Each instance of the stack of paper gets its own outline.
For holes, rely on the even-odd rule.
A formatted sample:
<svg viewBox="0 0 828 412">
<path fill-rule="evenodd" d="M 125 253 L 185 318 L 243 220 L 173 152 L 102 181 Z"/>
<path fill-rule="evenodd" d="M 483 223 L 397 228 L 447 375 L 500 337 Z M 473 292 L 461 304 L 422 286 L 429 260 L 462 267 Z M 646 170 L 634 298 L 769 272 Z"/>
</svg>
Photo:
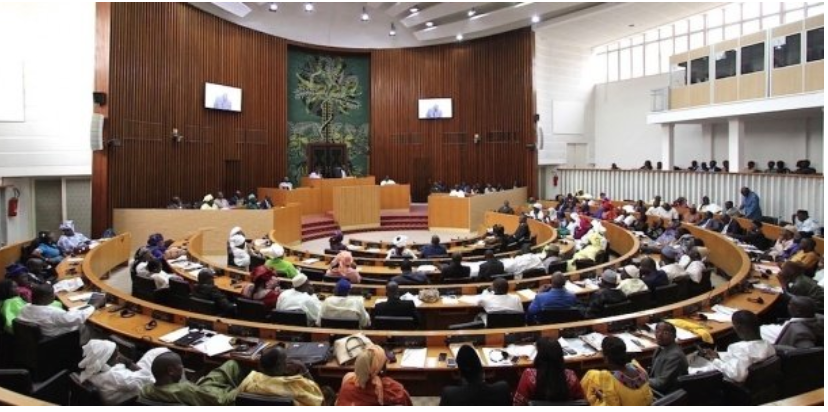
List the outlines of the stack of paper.
<svg viewBox="0 0 828 412">
<path fill-rule="evenodd" d="M 621 339 L 625 342 L 627 348 L 627 352 L 632 352 L 634 353 L 641 352 L 645 349 L 654 348 L 658 345 L 648 339 L 644 339 L 625 332 L 625 333 L 616 334 L 615 336 Z"/>
<path fill-rule="evenodd" d="M 711 308 L 714 312 L 702 312 L 707 318 L 709 320 L 718 322 L 723 323 L 732 322 L 732 316 L 738 309 L 721 305 L 716 305 Z"/>
<path fill-rule="evenodd" d="M 459 302 L 465 303 L 467 304 L 476 306 L 479 302 L 481 298 L 481 296 L 469 295 L 465 295 L 458 298 Z"/>
<path fill-rule="evenodd" d="M 309 258 L 302 261 L 303 264 L 310 265 L 319 262 L 320 260 L 316 258 Z"/>
<path fill-rule="evenodd" d="M 234 348 L 230 343 L 232 337 L 221 334 L 217 334 L 193 346 L 193 348 L 209 356 L 213 356 L 234 350 Z"/>
<path fill-rule="evenodd" d="M 596 350 L 591 347 L 581 340 L 577 338 L 573 338 L 567 339 L 563 338 L 559 338 L 558 342 L 560 343 L 564 351 L 564 357 L 586 356 L 590 356 L 596 354 Z"/>
<path fill-rule="evenodd" d="M 73 292 L 82 288 L 84 285 L 82 278 L 78 277 L 62 280 L 54 284 L 53 288 L 55 293 L 66 292 Z"/>
<path fill-rule="evenodd" d="M 78 294 L 68 297 L 68 300 L 72 302 L 88 301 L 91 296 L 92 296 L 92 292 L 87 292 L 89 293 L 84 293 Z"/>
<path fill-rule="evenodd" d="M 459 304 L 459 299 L 455 296 L 451 295 L 449 296 L 442 296 L 441 299 L 442 304 L 447 305 L 455 305 Z"/>
<path fill-rule="evenodd" d="M 437 268 L 433 265 L 422 265 L 418 267 L 417 266 L 416 271 L 424 273 L 432 273 L 437 271 Z"/>
<path fill-rule="evenodd" d="M 180 339 L 189 334 L 190 328 L 188 327 L 184 327 L 169 333 L 159 338 L 163 342 L 167 343 L 171 343 L 176 341 Z"/>
<path fill-rule="evenodd" d="M 533 290 L 529 289 L 524 289 L 516 292 L 518 295 L 525 299 L 530 300 L 534 300 L 537 294 Z"/>
<path fill-rule="evenodd" d="M 605 337 L 606 336 L 602 334 L 597 332 L 593 332 L 586 335 L 580 336 L 580 339 L 587 343 L 590 346 L 594 348 L 599 351 L 601 350 L 601 345 Z"/>
<path fill-rule="evenodd" d="M 406 293 L 400 297 L 401 300 L 414 302 L 415 306 L 416 307 L 420 307 L 423 303 L 418 297 L 410 293 Z"/>
<path fill-rule="evenodd" d="M 505 349 L 511 356 L 528 358 L 530 360 L 534 360 L 537 353 L 535 345 L 529 344 L 515 345 L 517 344 L 511 344 Z"/>
<path fill-rule="evenodd" d="M 410 368 L 424 368 L 426 365 L 427 352 L 427 348 L 417 348 L 411 349 L 405 349 L 402 356 L 402 360 L 400 364 L 401 367 Z"/>
<path fill-rule="evenodd" d="M 778 294 L 783 294 L 784 292 L 782 288 L 780 287 L 776 287 L 772 286 L 762 283 L 758 283 L 754 285 L 755 290 L 756 289 L 767 293 Z"/>
</svg>

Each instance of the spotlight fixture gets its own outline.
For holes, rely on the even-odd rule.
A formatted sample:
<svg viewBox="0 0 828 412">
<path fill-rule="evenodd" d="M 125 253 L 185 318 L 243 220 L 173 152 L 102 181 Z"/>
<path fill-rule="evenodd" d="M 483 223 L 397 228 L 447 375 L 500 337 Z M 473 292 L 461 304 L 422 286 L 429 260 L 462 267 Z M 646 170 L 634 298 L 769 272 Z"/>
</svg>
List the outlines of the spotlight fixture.
<svg viewBox="0 0 828 412">
<path fill-rule="evenodd" d="M 474 7 L 467 12 L 467 16 L 470 17 L 474 17 L 472 16 L 476 15 L 476 10 Z"/>
<path fill-rule="evenodd" d="M 304 11 L 309 13 L 314 11 L 314 4 L 311 2 L 306 2 L 304 5 Z"/>
<path fill-rule="evenodd" d="M 409 8 L 409 12 L 412 14 L 418 13 L 419 12 L 419 8 L 416 6 Z"/>
<path fill-rule="evenodd" d="M 395 24 L 392 22 L 390 26 L 389 36 L 393 37 L 396 36 L 397 32 L 396 31 Z"/>
<path fill-rule="evenodd" d="M 533 24 L 538 23 L 541 21 L 540 16 L 536 15 L 533 15 L 531 19 L 531 21 Z"/>
<path fill-rule="evenodd" d="M 463 39 L 463 35 L 461 34 L 457 34 L 456 36 L 456 40 L 458 41 L 462 41 Z"/>
<path fill-rule="evenodd" d="M 366 7 L 363 6 L 362 9 L 361 20 L 362 22 L 366 22 L 370 20 L 370 16 L 367 12 Z"/>
<path fill-rule="evenodd" d="M 434 26 L 434 23 L 430 21 L 429 21 L 425 23 L 426 27 L 430 28 Z"/>
<path fill-rule="evenodd" d="M 275 2 L 271 2 L 268 7 L 269 11 L 274 12 L 278 11 L 278 4 Z"/>
</svg>

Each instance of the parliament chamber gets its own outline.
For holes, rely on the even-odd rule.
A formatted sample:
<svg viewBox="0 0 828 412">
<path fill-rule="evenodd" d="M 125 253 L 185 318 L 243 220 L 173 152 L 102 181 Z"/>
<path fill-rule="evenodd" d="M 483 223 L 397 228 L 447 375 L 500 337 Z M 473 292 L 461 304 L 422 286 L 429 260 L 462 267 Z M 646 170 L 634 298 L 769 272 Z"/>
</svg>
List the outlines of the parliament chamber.
<svg viewBox="0 0 828 412">
<path fill-rule="evenodd" d="M 22 103 L 26 116 L 0 106 L 0 208 L 0 404 L 14 406 L 356 406 L 651 406 L 811 406 L 824 404 L 823 340 L 824 180 L 822 173 L 822 1 L 798 4 L 652 3 L 655 14 L 636 3 L 96 3 L 71 14 L 86 33 L 65 41 L 85 43 L 87 64 L 66 68 L 67 77 L 93 77 L 92 150 L 76 156 L 71 143 L 30 150 L 39 157 L 25 158 L 15 138 L 58 133 L 39 122 L 37 103 Z M 37 5 L 0 6 L 22 23 L 62 11 Z M 639 20 L 590 35 L 584 27 L 606 23 L 614 15 Z M 26 61 L 0 74 L 24 73 L 37 82 L 37 64 Z M 324 18 L 327 35 L 308 29 Z M 27 83 L 20 86 L 35 99 L 43 98 Z M 569 49 L 559 64 L 548 56 Z"/>
</svg>

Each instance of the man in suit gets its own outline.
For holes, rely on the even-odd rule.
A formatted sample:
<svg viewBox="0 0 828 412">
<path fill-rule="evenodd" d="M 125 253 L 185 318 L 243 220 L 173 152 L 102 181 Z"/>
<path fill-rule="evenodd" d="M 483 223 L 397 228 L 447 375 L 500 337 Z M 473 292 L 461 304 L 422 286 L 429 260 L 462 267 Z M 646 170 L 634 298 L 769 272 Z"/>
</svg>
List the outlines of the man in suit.
<svg viewBox="0 0 828 412">
<path fill-rule="evenodd" d="M 419 316 L 415 305 L 413 301 L 404 301 L 400 299 L 400 293 L 398 284 L 391 280 L 386 286 L 387 301 L 376 304 L 372 314 L 375 319 L 377 316 L 412 317 L 419 325 Z"/>
<path fill-rule="evenodd" d="M 789 300 L 788 311 L 792 318 L 781 325 L 763 325 L 761 331 L 763 338 L 775 345 L 800 349 L 811 348 L 824 345 L 824 319 L 816 317 L 814 301 L 804 297 L 794 296 Z"/>
<path fill-rule="evenodd" d="M 428 278 L 423 272 L 413 272 L 412 264 L 409 259 L 404 259 L 400 266 L 402 274 L 392 278 L 391 281 L 399 285 L 425 285 L 430 283 Z"/>
<path fill-rule="evenodd" d="M 723 214 L 721 217 L 722 227 L 720 233 L 724 234 L 725 236 L 737 238 L 743 233 L 741 226 L 727 214 Z"/>
<path fill-rule="evenodd" d="M 444 283 L 450 282 L 454 279 L 465 279 L 470 277 L 471 268 L 467 266 L 462 266 L 462 255 L 459 253 L 453 253 L 451 263 L 442 266 L 440 279 Z"/>
<path fill-rule="evenodd" d="M 485 382 L 482 364 L 477 352 L 472 346 L 464 345 L 459 350 L 457 356 L 457 364 L 462 380 L 461 386 L 449 386 L 443 389 L 440 401 L 440 406 L 512 406 L 511 389 L 505 381 L 500 381 L 490 385 Z"/>
<path fill-rule="evenodd" d="M 514 232 L 512 237 L 514 242 L 520 243 L 529 241 L 531 237 L 531 233 L 527 221 L 527 215 L 522 215 L 519 221 L 519 225 Z"/>
<path fill-rule="evenodd" d="M 704 215 L 704 219 L 697 225 L 701 228 L 717 232 L 720 232 L 722 228 L 722 224 L 720 220 L 715 219 L 714 214 L 708 210 Z"/>
<path fill-rule="evenodd" d="M 649 375 L 650 379 L 649 383 L 651 388 L 665 394 L 669 393 L 677 389 L 677 381 L 678 377 L 688 374 L 688 362 L 682 350 L 676 343 L 676 329 L 672 324 L 665 322 L 660 322 L 656 327 L 655 334 L 656 340 L 659 346 L 654 355 L 652 367 Z"/>
<path fill-rule="evenodd" d="M 491 276 L 505 273 L 504 266 L 502 262 L 496 258 L 492 249 L 487 249 L 485 252 L 485 262 L 480 265 L 479 269 L 478 280 L 476 281 L 482 282 L 491 280 Z"/>
</svg>

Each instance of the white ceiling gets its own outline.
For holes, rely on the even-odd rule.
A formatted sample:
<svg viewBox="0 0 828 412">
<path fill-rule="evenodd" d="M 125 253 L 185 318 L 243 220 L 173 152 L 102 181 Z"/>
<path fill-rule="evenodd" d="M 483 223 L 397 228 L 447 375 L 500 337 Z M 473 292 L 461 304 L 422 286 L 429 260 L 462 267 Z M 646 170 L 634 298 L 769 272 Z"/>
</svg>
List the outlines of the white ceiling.
<svg viewBox="0 0 828 412">
<path fill-rule="evenodd" d="M 303 43 L 325 46 L 363 49 L 413 47 L 455 42 L 457 34 L 462 34 L 464 40 L 483 37 L 523 27 L 532 26 L 531 19 L 535 14 L 541 18 L 541 23 L 534 25 L 537 32 L 544 36 L 554 36 L 591 47 L 706 10 L 724 3 L 607 3 L 585 2 L 450 2 L 439 3 L 387 2 L 337 3 L 331 2 L 314 2 L 314 12 L 304 12 L 304 2 L 278 2 L 278 12 L 268 11 L 270 2 L 222 3 L 205 3 L 191 2 L 193 6 L 224 19 L 255 30 Z M 371 19 L 366 22 L 359 20 L 364 6 Z M 388 36 L 392 21 L 396 28 L 397 36 Z M 467 13 L 473 8 L 478 12 L 471 19 Z M 421 10 L 412 14 L 409 9 L 416 6 Z M 428 21 L 434 22 L 434 28 L 425 26 Z"/>
</svg>

